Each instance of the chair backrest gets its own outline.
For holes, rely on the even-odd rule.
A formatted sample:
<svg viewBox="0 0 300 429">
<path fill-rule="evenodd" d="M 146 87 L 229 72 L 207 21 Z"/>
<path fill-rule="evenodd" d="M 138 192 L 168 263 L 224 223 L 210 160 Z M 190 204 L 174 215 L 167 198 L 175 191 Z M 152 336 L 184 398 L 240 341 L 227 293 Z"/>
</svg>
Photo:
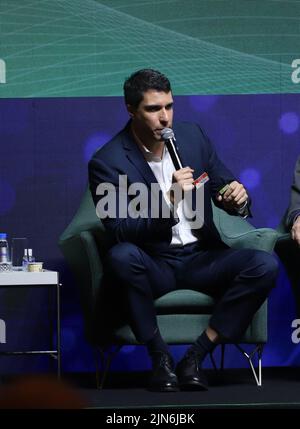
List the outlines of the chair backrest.
<svg viewBox="0 0 300 429">
<path fill-rule="evenodd" d="M 75 238 L 80 236 L 83 232 L 90 231 L 92 234 L 98 246 L 99 251 L 101 256 L 105 254 L 107 250 L 112 244 L 112 240 L 106 232 L 102 222 L 97 215 L 95 207 L 89 187 L 87 187 L 81 201 L 78 209 L 71 221 L 60 237 L 59 242 L 60 247 L 63 247 L 65 243 Z"/>
<path fill-rule="evenodd" d="M 88 231 L 92 230 L 97 232 L 104 231 L 104 228 L 101 221 L 97 216 L 90 190 L 87 188 L 80 203 L 79 207 L 77 211 L 73 217 L 70 223 L 67 227 L 62 234 L 60 238 L 60 242 L 63 242 L 79 234 L 83 231 Z"/>
</svg>

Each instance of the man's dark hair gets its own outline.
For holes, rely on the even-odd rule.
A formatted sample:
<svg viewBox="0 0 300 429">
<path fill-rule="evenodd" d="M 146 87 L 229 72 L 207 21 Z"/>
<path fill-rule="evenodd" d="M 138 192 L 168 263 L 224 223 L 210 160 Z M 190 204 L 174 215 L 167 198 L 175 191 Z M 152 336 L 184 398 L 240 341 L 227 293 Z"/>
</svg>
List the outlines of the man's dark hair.
<svg viewBox="0 0 300 429">
<path fill-rule="evenodd" d="M 125 80 L 123 88 L 124 90 L 125 103 L 137 108 L 139 104 L 143 99 L 143 95 L 146 91 L 151 90 L 161 91 L 167 93 L 171 91 L 171 86 L 169 81 L 167 77 L 163 74 L 158 71 L 151 69 L 143 69 L 134 73 L 129 77 Z"/>
</svg>

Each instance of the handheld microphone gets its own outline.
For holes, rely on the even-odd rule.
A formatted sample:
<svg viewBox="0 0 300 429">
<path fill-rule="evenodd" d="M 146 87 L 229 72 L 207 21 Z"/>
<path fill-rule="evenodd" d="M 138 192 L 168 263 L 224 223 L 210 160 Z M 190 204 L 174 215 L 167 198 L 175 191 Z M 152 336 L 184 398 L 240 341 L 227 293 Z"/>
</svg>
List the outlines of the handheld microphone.
<svg viewBox="0 0 300 429">
<path fill-rule="evenodd" d="M 170 128 L 164 128 L 161 132 L 161 136 L 168 149 L 169 152 L 174 166 L 176 170 L 178 170 L 182 168 L 182 164 L 175 142 L 176 141 L 173 130 Z"/>
</svg>

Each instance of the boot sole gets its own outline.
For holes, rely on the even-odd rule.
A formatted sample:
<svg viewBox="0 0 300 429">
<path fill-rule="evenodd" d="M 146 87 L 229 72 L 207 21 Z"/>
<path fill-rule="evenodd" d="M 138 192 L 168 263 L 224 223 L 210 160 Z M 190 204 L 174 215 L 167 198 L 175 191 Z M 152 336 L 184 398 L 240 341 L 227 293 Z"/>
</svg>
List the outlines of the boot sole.
<svg viewBox="0 0 300 429">
<path fill-rule="evenodd" d="M 152 392 L 179 392 L 179 387 L 149 387 L 148 390 Z"/>
<path fill-rule="evenodd" d="M 209 387 L 201 383 L 194 381 L 190 381 L 192 382 L 182 383 L 179 386 L 181 390 L 188 391 L 207 391 Z"/>
</svg>

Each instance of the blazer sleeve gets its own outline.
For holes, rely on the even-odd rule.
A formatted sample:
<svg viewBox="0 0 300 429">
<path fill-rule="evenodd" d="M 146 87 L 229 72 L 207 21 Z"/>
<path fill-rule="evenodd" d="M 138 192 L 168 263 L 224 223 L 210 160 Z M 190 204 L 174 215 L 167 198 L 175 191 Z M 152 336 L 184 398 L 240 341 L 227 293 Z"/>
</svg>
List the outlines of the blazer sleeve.
<svg viewBox="0 0 300 429">
<path fill-rule="evenodd" d="M 243 209 L 243 211 L 232 210 L 230 211 L 225 209 L 222 203 L 218 202 L 216 198 L 218 193 L 225 185 L 237 180 L 237 179 L 229 169 L 223 163 L 218 156 L 214 146 L 204 131 L 200 128 L 201 133 L 203 137 L 205 144 L 204 146 L 206 151 L 205 156 L 207 160 L 207 168 L 210 179 L 210 184 L 211 194 L 215 204 L 219 207 L 227 211 L 231 214 L 238 215 L 238 214 L 243 217 L 252 217 L 250 209 L 251 203 L 251 199 L 248 195 L 248 200 L 246 205 Z"/>
<path fill-rule="evenodd" d="M 105 227 L 113 236 L 117 242 L 122 242 L 126 241 L 138 244 L 144 243 L 146 241 L 159 241 L 163 237 L 167 236 L 171 237 L 172 226 L 179 222 L 173 217 L 172 213 L 167 205 L 163 205 L 164 199 L 162 195 L 157 195 L 158 199 L 156 217 L 151 211 L 150 192 L 148 192 L 147 200 L 145 200 L 145 206 L 140 209 L 141 216 L 135 217 L 129 214 L 128 208 L 131 200 L 126 189 L 120 186 L 119 178 L 123 173 L 116 168 L 107 164 L 104 160 L 93 158 L 89 163 L 89 185 L 96 209 L 97 215 L 102 221 Z M 108 193 L 99 195 L 97 189 L 99 184 L 105 184 L 110 191 L 110 197 L 108 198 Z M 104 198 L 110 203 L 112 210 L 108 213 L 103 204 Z"/>
<path fill-rule="evenodd" d="M 296 162 L 296 167 L 295 165 L 293 181 L 291 188 L 290 202 L 289 207 L 287 213 L 286 222 L 286 226 L 290 229 L 292 226 L 296 217 L 300 214 L 300 156 L 299 156 Z"/>
</svg>

